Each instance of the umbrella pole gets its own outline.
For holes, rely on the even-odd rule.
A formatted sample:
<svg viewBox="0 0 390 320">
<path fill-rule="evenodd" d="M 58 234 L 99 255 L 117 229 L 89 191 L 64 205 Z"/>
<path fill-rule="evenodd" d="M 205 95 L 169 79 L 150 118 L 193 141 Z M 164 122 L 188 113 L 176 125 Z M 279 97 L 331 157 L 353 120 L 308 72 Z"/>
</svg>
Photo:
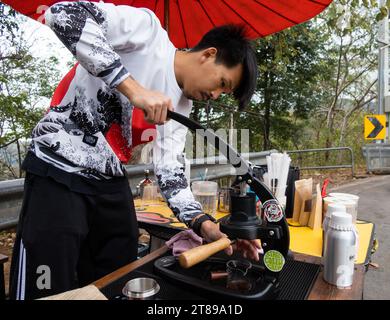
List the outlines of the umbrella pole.
<svg viewBox="0 0 390 320">
<path fill-rule="evenodd" d="M 164 27 L 169 37 L 169 0 L 164 0 Z"/>
</svg>

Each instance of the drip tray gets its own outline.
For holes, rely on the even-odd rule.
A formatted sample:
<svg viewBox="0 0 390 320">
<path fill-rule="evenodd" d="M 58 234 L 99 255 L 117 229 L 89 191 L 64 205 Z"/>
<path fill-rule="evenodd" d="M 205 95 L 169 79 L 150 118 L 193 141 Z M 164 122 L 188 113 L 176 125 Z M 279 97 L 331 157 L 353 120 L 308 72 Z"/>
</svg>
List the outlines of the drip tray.
<svg viewBox="0 0 390 320">
<path fill-rule="evenodd" d="M 181 267 L 177 259 L 173 256 L 165 256 L 154 261 L 154 269 L 157 274 L 166 279 L 179 285 L 184 285 L 198 292 L 211 297 L 254 300 L 273 299 L 277 296 L 279 284 L 274 278 L 269 279 L 264 277 L 264 267 L 253 264 L 251 268 L 247 271 L 243 281 L 228 284 L 227 279 L 227 275 L 218 279 L 211 279 L 211 272 L 226 272 L 226 267 L 227 259 L 214 257 L 208 259 L 190 268 L 186 269 Z"/>
<path fill-rule="evenodd" d="M 214 256 L 203 262 L 188 269 L 181 268 L 176 258 L 171 257 L 171 251 L 166 254 L 141 266 L 135 270 L 117 279 L 101 289 L 102 293 L 109 299 L 123 299 L 121 292 L 127 281 L 139 277 L 150 277 L 155 279 L 159 283 L 161 290 L 157 295 L 156 299 L 161 299 L 178 300 L 205 299 L 212 300 L 225 298 L 262 299 L 293 300 L 303 300 L 307 298 L 320 270 L 320 265 L 287 259 L 284 267 L 279 276 L 279 285 L 275 284 L 273 290 L 269 290 L 269 295 L 262 295 L 266 289 L 267 283 L 263 278 L 263 266 L 253 263 L 252 270 L 248 271 L 247 275 L 255 284 L 249 291 L 230 290 L 226 288 L 226 279 L 214 280 L 210 281 L 210 271 L 221 271 L 226 270 L 226 262 L 237 257 L 228 256 L 223 253 Z"/>
</svg>

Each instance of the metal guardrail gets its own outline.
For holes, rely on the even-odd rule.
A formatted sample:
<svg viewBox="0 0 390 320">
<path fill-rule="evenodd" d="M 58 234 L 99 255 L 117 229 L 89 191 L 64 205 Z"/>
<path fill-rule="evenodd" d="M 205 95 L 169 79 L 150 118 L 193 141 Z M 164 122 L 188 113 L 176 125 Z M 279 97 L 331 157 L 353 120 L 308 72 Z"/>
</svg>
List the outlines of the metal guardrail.
<svg viewBox="0 0 390 320">
<path fill-rule="evenodd" d="M 351 168 L 352 173 L 352 177 L 354 177 L 355 176 L 354 171 L 354 157 L 352 149 L 349 147 L 335 147 L 331 148 L 326 148 L 310 149 L 300 150 L 284 151 L 289 154 L 296 153 L 320 152 L 334 151 L 347 150 L 350 154 L 351 164 L 346 164 L 327 166 L 316 166 L 304 167 L 300 167 L 300 170 L 309 170 L 320 169 L 318 170 L 327 169 L 349 168 Z"/>
<path fill-rule="evenodd" d="M 384 172 L 390 172 L 390 144 L 380 143 L 376 144 L 372 143 L 374 144 L 369 144 L 362 147 L 362 151 L 364 156 L 366 160 L 367 172 L 379 171 Z"/>
<path fill-rule="evenodd" d="M 15 227 L 17 224 L 23 196 L 24 183 L 24 179 L 14 179 L 16 180 L 0 181 L 0 231 Z M 191 181 L 200 180 L 207 167 L 207 180 L 214 180 L 235 175 L 235 170 L 227 161 L 225 157 L 220 156 L 218 157 L 212 157 L 190 160 L 191 166 Z M 136 193 L 136 186 L 140 180 L 144 178 L 144 170 L 148 168 L 152 174 L 154 172 L 152 163 L 147 165 L 137 165 L 125 166 L 129 179 L 129 183 L 134 196 Z M 271 150 L 267 151 L 245 154 L 240 154 L 243 158 L 248 160 L 253 164 L 261 165 L 266 163 L 265 157 L 270 154 L 279 151 L 275 150 Z"/>
</svg>

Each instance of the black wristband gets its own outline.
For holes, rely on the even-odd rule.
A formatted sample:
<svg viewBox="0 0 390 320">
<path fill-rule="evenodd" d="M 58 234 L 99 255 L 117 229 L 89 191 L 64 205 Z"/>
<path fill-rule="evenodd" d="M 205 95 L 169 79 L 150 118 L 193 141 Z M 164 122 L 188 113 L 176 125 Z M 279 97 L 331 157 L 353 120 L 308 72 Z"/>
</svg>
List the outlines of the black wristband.
<svg viewBox="0 0 390 320">
<path fill-rule="evenodd" d="M 193 222 L 192 226 L 191 226 L 193 230 L 197 235 L 201 236 L 200 230 L 201 228 L 201 224 L 205 221 L 209 220 L 213 222 L 217 221 L 211 216 L 207 214 L 203 214 L 202 216 L 198 218 Z"/>
</svg>

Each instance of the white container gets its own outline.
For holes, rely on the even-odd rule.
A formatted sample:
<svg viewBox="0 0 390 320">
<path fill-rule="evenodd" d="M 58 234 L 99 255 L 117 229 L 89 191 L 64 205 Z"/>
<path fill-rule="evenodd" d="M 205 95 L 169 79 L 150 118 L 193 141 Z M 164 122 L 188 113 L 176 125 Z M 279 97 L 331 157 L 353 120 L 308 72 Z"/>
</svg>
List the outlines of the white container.
<svg viewBox="0 0 390 320">
<path fill-rule="evenodd" d="M 357 237 L 352 220 L 352 216 L 343 212 L 335 212 L 332 213 L 326 237 L 327 238 L 324 255 L 324 269 L 323 276 L 325 281 L 340 288 L 350 287 L 353 283 L 354 263 L 356 256 L 356 249 Z"/>
<path fill-rule="evenodd" d="M 359 196 L 353 194 L 345 193 L 339 193 L 334 192 L 330 193 L 329 194 L 330 197 L 334 197 L 344 199 L 350 199 L 355 201 L 358 202 L 359 198 Z"/>
<path fill-rule="evenodd" d="M 325 233 L 328 229 L 330 218 L 333 212 L 342 212 L 347 213 L 346 210 L 346 208 L 344 204 L 335 202 L 332 202 L 328 204 L 325 216 L 323 222 L 323 229 Z"/>
<path fill-rule="evenodd" d="M 334 197 L 328 196 L 323 199 L 324 201 L 324 212 L 326 213 L 328 205 L 331 203 L 336 203 L 344 205 L 347 213 L 351 214 L 353 223 L 356 223 L 357 217 L 357 204 L 355 200 L 344 198 Z"/>
<path fill-rule="evenodd" d="M 339 193 L 333 192 L 328 194 L 330 195 L 328 196 L 335 198 L 348 201 L 354 201 L 355 203 L 354 208 L 350 210 L 354 212 L 353 213 L 351 212 L 353 219 L 353 223 L 356 223 L 358 208 L 359 196 L 353 194 L 345 193 Z M 348 208 L 347 211 L 348 212 L 349 212 Z"/>
</svg>

